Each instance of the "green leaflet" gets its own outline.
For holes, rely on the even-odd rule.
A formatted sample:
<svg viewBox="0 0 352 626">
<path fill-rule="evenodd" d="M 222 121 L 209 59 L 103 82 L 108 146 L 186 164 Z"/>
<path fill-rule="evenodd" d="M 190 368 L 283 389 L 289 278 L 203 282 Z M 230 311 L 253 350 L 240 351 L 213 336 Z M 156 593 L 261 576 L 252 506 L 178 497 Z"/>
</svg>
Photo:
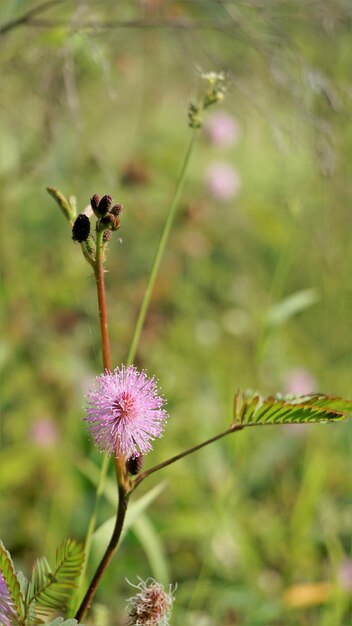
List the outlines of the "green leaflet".
<svg viewBox="0 0 352 626">
<path fill-rule="evenodd" d="M 52 196 L 57 203 L 61 210 L 64 215 L 72 227 L 75 220 L 77 211 L 76 212 L 75 199 L 68 200 L 58 189 L 50 186 L 46 188 L 48 193 Z"/>
<path fill-rule="evenodd" d="M 64 618 L 62 617 L 58 617 L 52 622 L 49 623 L 51 624 L 46 624 L 46 626 L 84 626 L 84 624 L 78 624 L 77 620 L 72 618 L 73 619 L 67 619 L 64 623 Z"/>
<path fill-rule="evenodd" d="M 352 401 L 348 401 L 338 397 L 329 396 L 322 394 L 313 394 L 302 396 L 290 396 L 282 397 L 278 394 L 277 396 L 270 396 L 264 399 L 257 394 L 254 394 L 249 398 L 243 396 L 236 399 L 234 425 L 239 423 L 244 426 L 248 426 L 269 424 L 310 423 L 339 421 L 347 419 L 352 411 Z"/>
<path fill-rule="evenodd" d="M 23 623 L 24 615 L 24 599 L 21 590 L 20 583 L 15 571 L 12 559 L 9 552 L 6 549 L 2 542 L 0 540 L 0 571 L 6 583 L 8 589 L 15 609 L 17 613 L 18 619 L 21 624 Z"/>
<path fill-rule="evenodd" d="M 35 601 L 35 619 L 34 624 L 42 623 L 44 619 L 53 614 L 51 613 L 65 610 L 73 588 L 75 587 L 84 562 L 84 553 L 82 545 L 68 538 L 57 550 L 55 567 L 53 571 L 45 557 L 38 559 L 33 566 L 32 577 L 31 581 L 28 586 L 26 596 L 26 608 L 28 609 L 33 601 Z M 76 624 L 76 622 L 71 622 L 71 624 Z"/>
</svg>

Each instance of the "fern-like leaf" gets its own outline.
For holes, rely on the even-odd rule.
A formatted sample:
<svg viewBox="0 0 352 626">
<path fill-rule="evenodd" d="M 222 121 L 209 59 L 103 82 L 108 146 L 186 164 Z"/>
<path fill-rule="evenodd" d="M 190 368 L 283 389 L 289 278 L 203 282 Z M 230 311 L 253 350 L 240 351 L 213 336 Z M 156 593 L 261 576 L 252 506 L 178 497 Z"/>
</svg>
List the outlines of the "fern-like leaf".
<svg viewBox="0 0 352 626">
<path fill-rule="evenodd" d="M 2 542 L 0 540 L 0 573 L 6 585 L 7 590 L 9 594 L 10 602 L 9 610 L 13 611 L 16 615 L 18 623 L 23 624 L 24 616 L 24 599 L 21 590 L 21 586 L 15 571 L 12 559 L 9 552 L 6 549 Z"/>
<path fill-rule="evenodd" d="M 35 600 L 35 613 L 36 619 L 35 623 L 42 623 L 45 618 L 49 617 L 56 612 L 64 612 L 73 589 L 76 585 L 84 560 L 84 553 L 82 545 L 72 540 L 68 539 L 58 548 L 56 556 L 56 564 L 53 571 L 45 558 L 38 559 L 34 564 L 31 581 L 26 598 L 26 606 L 29 606 L 32 601 Z"/>
<path fill-rule="evenodd" d="M 270 424 L 285 424 L 294 423 L 298 424 L 309 423 L 341 421 L 347 419 L 352 411 L 352 401 L 348 401 L 338 397 L 332 397 L 322 394 L 311 394 L 303 396 L 289 396 L 283 397 L 279 395 L 273 396 L 263 399 L 257 393 L 248 398 L 242 397 L 242 403 L 237 400 L 237 407 L 234 424 L 240 424 L 244 426 L 248 426 Z"/>
<path fill-rule="evenodd" d="M 73 618 L 65 620 L 65 622 L 63 617 L 58 617 L 52 622 L 49 623 L 51 624 L 46 624 L 46 626 L 84 626 L 84 624 L 78 624 L 77 620 Z"/>
<path fill-rule="evenodd" d="M 58 617 L 52 622 L 49 623 L 51 624 L 46 624 L 46 626 L 84 626 L 84 624 L 78 624 L 77 620 L 73 618 L 65 620 L 65 622 L 63 617 Z"/>
</svg>

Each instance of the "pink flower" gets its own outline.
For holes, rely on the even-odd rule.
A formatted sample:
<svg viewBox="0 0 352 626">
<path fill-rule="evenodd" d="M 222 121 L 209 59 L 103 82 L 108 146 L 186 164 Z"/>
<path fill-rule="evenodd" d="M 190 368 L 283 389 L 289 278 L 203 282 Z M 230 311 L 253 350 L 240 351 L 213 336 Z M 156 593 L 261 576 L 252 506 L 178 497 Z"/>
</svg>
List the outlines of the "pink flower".
<svg viewBox="0 0 352 626">
<path fill-rule="evenodd" d="M 7 585 L 5 579 L 0 571 L 0 622 L 1 626 L 14 626 L 18 623 L 16 611 Z"/>
<path fill-rule="evenodd" d="M 237 171 L 228 163 L 217 162 L 211 165 L 207 170 L 205 182 L 208 189 L 212 196 L 216 199 L 226 201 L 232 199 L 238 194 L 240 187 L 240 177 Z"/>
<path fill-rule="evenodd" d="M 240 128 L 237 122 L 229 113 L 223 112 L 215 112 L 208 117 L 204 125 L 205 132 L 210 142 L 215 145 L 219 146 L 228 147 L 236 144 L 240 134 Z"/>
<path fill-rule="evenodd" d="M 343 590 L 346 591 L 352 591 L 352 558 L 345 558 L 340 567 L 338 574 L 338 579 Z"/>
<path fill-rule="evenodd" d="M 127 600 L 129 612 L 129 616 L 128 626 L 168 626 L 172 606 L 174 599 L 172 593 L 171 584 L 168 592 L 164 590 L 163 586 L 151 578 L 144 581 L 141 578 L 138 585 L 131 585 L 140 591 L 139 593 Z"/>
<path fill-rule="evenodd" d="M 303 368 L 294 368 L 286 373 L 284 388 L 286 393 L 289 393 L 295 395 L 303 395 L 311 393 L 317 391 L 317 384 L 314 378 L 311 373 L 307 370 Z"/>
<path fill-rule="evenodd" d="M 31 428 L 31 438 L 34 443 L 40 447 L 45 448 L 51 448 L 57 443 L 58 437 L 58 430 L 56 424 L 52 421 L 45 418 L 41 418 L 36 420 L 33 424 Z"/>
<path fill-rule="evenodd" d="M 97 388 L 87 393 L 88 401 L 86 411 L 86 417 L 93 440 L 99 449 L 111 455 L 133 457 L 144 454 L 152 449 L 150 441 L 161 436 L 168 414 L 162 407 L 166 401 L 159 395 L 155 378 L 149 378 L 144 371 L 140 372 L 133 366 L 126 367 L 122 364 L 121 368 L 116 368 L 112 373 L 106 372 L 96 378 Z"/>
</svg>

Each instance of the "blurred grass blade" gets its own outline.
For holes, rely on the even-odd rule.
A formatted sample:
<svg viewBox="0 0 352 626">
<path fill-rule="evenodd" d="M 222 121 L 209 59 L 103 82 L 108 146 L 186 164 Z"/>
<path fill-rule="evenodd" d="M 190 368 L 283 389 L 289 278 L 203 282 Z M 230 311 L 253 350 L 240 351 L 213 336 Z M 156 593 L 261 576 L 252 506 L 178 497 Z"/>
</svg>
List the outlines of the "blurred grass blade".
<svg viewBox="0 0 352 626">
<path fill-rule="evenodd" d="M 267 327 L 271 329 L 282 325 L 295 315 L 303 311 L 319 301 L 320 297 L 316 289 L 312 288 L 308 289 L 302 290 L 288 296 L 278 303 L 270 308 L 267 319 Z"/>
<path fill-rule="evenodd" d="M 142 547 L 148 559 L 151 571 L 154 578 L 163 585 L 167 585 L 170 581 L 169 566 L 166 556 L 163 544 L 150 519 L 145 513 L 142 513 L 133 523 L 132 529 Z"/>
<path fill-rule="evenodd" d="M 82 474 L 95 486 L 98 486 L 100 477 L 100 468 L 96 466 L 94 462 L 89 459 L 85 458 L 77 462 L 77 467 Z M 118 498 L 116 482 L 110 478 L 106 477 L 103 485 L 102 492 L 106 499 L 114 508 L 117 507 L 117 502 Z"/>
<path fill-rule="evenodd" d="M 120 543 L 123 539 L 127 531 L 135 522 L 138 518 L 150 505 L 158 496 L 162 492 L 165 487 L 166 483 L 162 482 L 157 485 L 152 489 L 136 501 L 131 503 L 128 508 Z M 94 562 L 99 562 L 109 542 L 112 535 L 116 519 L 116 515 L 114 515 L 98 527 L 93 534 L 92 543 L 92 550 L 91 552 Z"/>
</svg>

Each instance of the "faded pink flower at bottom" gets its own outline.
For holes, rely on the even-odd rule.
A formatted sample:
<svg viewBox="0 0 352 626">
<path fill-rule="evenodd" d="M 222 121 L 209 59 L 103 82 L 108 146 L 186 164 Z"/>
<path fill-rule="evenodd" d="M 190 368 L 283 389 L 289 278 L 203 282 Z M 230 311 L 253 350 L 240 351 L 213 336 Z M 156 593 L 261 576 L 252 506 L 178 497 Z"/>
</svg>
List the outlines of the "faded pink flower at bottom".
<svg viewBox="0 0 352 626">
<path fill-rule="evenodd" d="M 17 616 L 11 596 L 8 587 L 4 578 L 0 571 L 0 622 L 1 626 L 14 626 L 18 624 Z"/>
<path fill-rule="evenodd" d="M 215 162 L 207 169 L 205 180 L 206 185 L 212 197 L 220 201 L 226 201 L 230 200 L 238 195 L 241 185 L 240 177 L 237 171 L 231 164 L 224 162 Z"/>
<path fill-rule="evenodd" d="M 127 600 L 127 604 L 129 611 L 129 617 L 128 626 L 168 626 L 173 602 L 174 600 L 171 585 L 169 586 L 169 590 L 166 592 L 162 585 L 157 582 L 152 578 L 149 578 L 145 581 L 139 578 L 140 581 L 138 585 L 129 584 L 139 590 L 139 593 Z"/>
<path fill-rule="evenodd" d="M 158 394 L 158 388 L 155 378 L 149 378 L 144 371 L 140 372 L 133 366 L 126 367 L 123 365 L 110 373 L 108 371 L 96 378 L 96 389 L 88 392 L 87 397 L 86 420 L 89 425 L 90 432 L 95 443 L 100 450 L 116 456 L 134 457 L 146 453 L 152 449 L 151 440 L 162 435 L 165 422 L 168 416 L 167 412 L 162 408 L 166 400 Z"/>
</svg>

